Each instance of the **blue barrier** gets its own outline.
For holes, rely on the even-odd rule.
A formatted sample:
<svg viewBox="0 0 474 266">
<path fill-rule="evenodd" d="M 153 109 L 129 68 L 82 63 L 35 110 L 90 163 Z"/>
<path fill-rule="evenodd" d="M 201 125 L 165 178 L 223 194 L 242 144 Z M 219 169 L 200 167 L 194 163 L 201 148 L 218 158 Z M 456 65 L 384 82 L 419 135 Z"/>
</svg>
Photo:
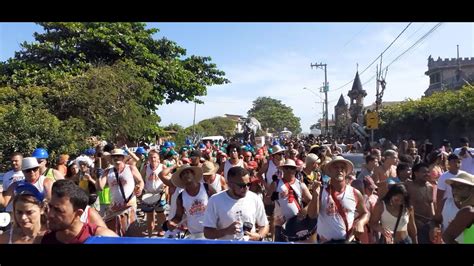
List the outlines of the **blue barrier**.
<svg viewBox="0 0 474 266">
<path fill-rule="evenodd" d="M 290 243 L 269 242 L 249 241 L 223 240 L 207 240 L 205 239 L 201 240 L 181 239 L 159 238 L 132 237 L 131 237 L 91 237 L 86 240 L 85 244 L 273 244 L 292 244 Z"/>
</svg>

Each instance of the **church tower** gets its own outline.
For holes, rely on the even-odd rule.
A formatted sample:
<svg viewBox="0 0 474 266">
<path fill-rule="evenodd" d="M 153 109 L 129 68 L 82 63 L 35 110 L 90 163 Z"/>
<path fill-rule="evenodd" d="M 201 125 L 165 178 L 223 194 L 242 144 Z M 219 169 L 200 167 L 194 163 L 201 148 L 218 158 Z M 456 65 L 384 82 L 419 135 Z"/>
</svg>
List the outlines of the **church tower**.
<svg viewBox="0 0 474 266">
<path fill-rule="evenodd" d="M 357 70 L 354 80 L 352 88 L 348 93 L 348 95 L 350 99 L 350 103 L 349 112 L 352 119 L 351 118 L 351 123 L 355 122 L 359 124 L 359 125 L 363 125 L 364 123 L 363 109 L 364 107 L 363 100 L 366 95 L 367 97 L 367 91 L 363 90 L 359 75 Z"/>
</svg>

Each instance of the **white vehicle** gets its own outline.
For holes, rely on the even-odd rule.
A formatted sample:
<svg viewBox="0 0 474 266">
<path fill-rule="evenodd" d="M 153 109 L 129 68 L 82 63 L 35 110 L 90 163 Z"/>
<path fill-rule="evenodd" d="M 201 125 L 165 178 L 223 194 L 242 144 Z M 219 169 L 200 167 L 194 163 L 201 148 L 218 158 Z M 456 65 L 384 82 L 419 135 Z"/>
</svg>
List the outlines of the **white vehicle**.
<svg viewBox="0 0 474 266">
<path fill-rule="evenodd" d="M 223 141 L 226 139 L 222 136 L 208 136 L 201 139 L 202 142 L 209 141 L 215 142 L 216 141 Z"/>
</svg>

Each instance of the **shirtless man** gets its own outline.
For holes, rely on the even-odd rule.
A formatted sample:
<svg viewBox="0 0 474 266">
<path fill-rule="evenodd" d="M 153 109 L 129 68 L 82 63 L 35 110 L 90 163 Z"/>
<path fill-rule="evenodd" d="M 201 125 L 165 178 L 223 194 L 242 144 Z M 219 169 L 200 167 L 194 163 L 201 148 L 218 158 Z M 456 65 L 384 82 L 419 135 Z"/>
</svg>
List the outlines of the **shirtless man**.
<svg viewBox="0 0 474 266">
<path fill-rule="evenodd" d="M 373 179 L 378 187 L 378 194 L 381 198 L 385 195 L 388 190 L 388 186 L 387 181 L 388 178 L 393 178 L 397 177 L 396 168 L 398 161 L 398 153 L 393 150 L 386 150 L 383 154 L 384 159 L 383 163 L 374 169 Z"/>
<path fill-rule="evenodd" d="M 435 213 L 433 198 L 433 186 L 427 181 L 430 175 L 429 166 L 423 163 L 421 163 L 414 166 L 412 170 L 414 174 L 414 180 L 405 182 L 410 197 L 410 201 L 415 213 L 415 222 L 417 230 L 418 240 L 419 244 L 429 244 L 431 243 L 429 235 L 430 228 L 434 226 L 433 221 Z"/>
</svg>

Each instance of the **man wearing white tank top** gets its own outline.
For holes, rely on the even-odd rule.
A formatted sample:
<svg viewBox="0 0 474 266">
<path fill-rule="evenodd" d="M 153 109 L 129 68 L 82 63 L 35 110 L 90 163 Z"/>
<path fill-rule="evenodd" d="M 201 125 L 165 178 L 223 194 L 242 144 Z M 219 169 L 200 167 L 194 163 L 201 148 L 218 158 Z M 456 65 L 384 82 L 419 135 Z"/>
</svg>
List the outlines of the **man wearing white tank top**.
<svg viewBox="0 0 474 266">
<path fill-rule="evenodd" d="M 265 181 L 265 189 L 268 190 L 273 181 L 273 176 L 277 174 L 278 174 L 278 167 L 283 164 L 284 160 L 284 153 L 286 150 L 277 145 L 276 145 L 272 147 L 271 160 L 270 160 L 264 164 L 260 170 L 257 175 L 260 179 Z M 282 176 L 278 176 L 279 179 Z"/>
<path fill-rule="evenodd" d="M 239 157 L 240 152 L 240 148 L 237 144 L 233 143 L 232 143 L 227 146 L 227 153 L 229 157 L 230 158 L 224 162 L 226 163 L 221 164 L 218 172 L 223 174 L 226 182 L 228 181 L 227 174 L 230 168 L 237 166 L 239 166 L 245 168 L 245 164 L 243 160 Z"/>
<path fill-rule="evenodd" d="M 187 218 L 187 226 L 191 235 L 190 238 L 195 239 L 204 239 L 203 229 L 204 230 L 203 224 L 205 212 L 209 197 L 217 192 L 212 187 L 202 182 L 202 173 L 203 175 L 202 168 L 185 165 L 178 169 L 172 176 L 171 181 L 176 187 L 184 189 L 178 196 L 176 202 L 176 213 L 173 218 L 169 220 L 168 227 L 170 230 L 174 230 L 183 219 L 184 213 Z"/>
<path fill-rule="evenodd" d="M 163 168 L 163 164 L 161 164 L 158 152 L 155 150 L 150 150 L 148 158 L 148 162 L 143 168 L 141 173 L 144 178 L 145 184 L 144 189 L 146 193 L 143 197 L 143 201 L 147 203 L 146 199 L 154 199 L 150 204 L 155 204 L 150 208 L 145 208 L 147 228 L 148 232 L 148 236 L 151 237 L 154 229 L 155 229 L 155 212 L 157 213 L 158 223 L 163 223 L 166 219 L 166 218 L 163 212 L 156 212 L 155 208 L 157 201 L 161 200 L 165 190 L 165 186 L 163 182 L 159 179 L 159 174 Z M 158 232 L 158 236 L 164 236 L 164 231 L 160 228 Z"/>
<path fill-rule="evenodd" d="M 7 191 L 3 191 L 0 195 L 0 207 L 4 207 L 7 206 L 14 195 L 14 191 L 18 184 L 20 184 L 23 182 L 29 183 L 36 187 L 39 192 L 43 194 L 45 199 L 51 199 L 51 191 L 53 180 L 50 179 L 40 174 L 39 165 L 37 159 L 34 157 L 26 157 L 22 159 L 22 168 L 21 168 L 25 178 L 23 181 L 19 181 L 14 183 L 9 187 Z"/>
<path fill-rule="evenodd" d="M 202 168 L 203 174 L 203 178 L 204 182 L 208 184 L 217 192 L 227 189 L 227 185 L 225 180 L 224 177 L 216 173 L 218 169 L 218 166 L 214 163 L 210 161 L 206 161 L 205 163 L 204 161 Z"/>
<path fill-rule="evenodd" d="M 353 165 L 350 161 L 339 156 L 335 156 L 325 167 L 325 172 L 331 177 L 330 184 L 325 188 L 321 190 L 321 197 L 317 188 L 322 184 L 318 181 L 314 182 L 312 199 L 308 207 L 308 216 L 311 218 L 318 218 L 317 229 L 317 234 L 319 235 L 321 243 L 345 243 L 352 240 L 352 236 L 358 237 L 364 233 L 364 227 L 368 222 L 368 213 L 365 207 L 362 195 L 358 190 L 346 184 L 345 177 L 353 172 Z M 359 217 L 354 217 L 357 211 Z"/>
<path fill-rule="evenodd" d="M 123 224 L 121 233 L 123 233 L 129 228 L 127 227 L 136 221 L 136 215 L 137 205 L 136 196 L 141 195 L 144 187 L 144 183 L 140 173 L 136 167 L 125 163 L 125 152 L 121 149 L 114 149 L 111 154 L 113 166 L 105 171 L 96 184 L 99 191 L 103 190 L 107 183 L 110 188 L 111 203 L 110 208 L 113 211 L 121 210 L 127 206 L 130 206 L 129 213 L 126 223 Z"/>
<path fill-rule="evenodd" d="M 280 240 L 280 235 L 284 227 L 286 227 L 288 221 L 298 215 L 301 219 L 306 218 L 307 212 L 307 205 L 312 199 L 311 193 L 307 187 L 303 182 L 296 178 L 297 168 L 296 163 L 291 159 L 286 159 L 285 163 L 280 168 L 283 172 L 283 178 L 277 181 L 272 183 L 269 193 L 273 195 L 272 199 L 276 201 L 274 214 L 275 230 L 275 238 Z M 314 228 L 306 228 L 311 232 Z M 310 238 L 310 234 L 304 237 Z"/>
</svg>

